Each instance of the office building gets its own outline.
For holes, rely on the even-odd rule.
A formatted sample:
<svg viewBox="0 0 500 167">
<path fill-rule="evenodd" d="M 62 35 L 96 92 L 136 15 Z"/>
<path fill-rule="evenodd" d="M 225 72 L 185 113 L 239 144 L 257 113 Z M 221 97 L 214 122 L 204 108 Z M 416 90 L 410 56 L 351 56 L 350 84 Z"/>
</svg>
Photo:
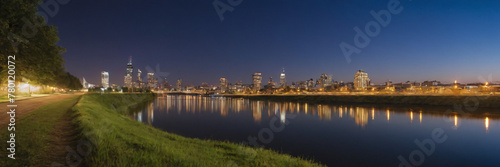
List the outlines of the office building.
<svg viewBox="0 0 500 167">
<path fill-rule="evenodd" d="M 367 88 L 370 84 L 370 80 L 367 73 L 364 72 L 364 70 L 360 70 L 355 74 L 354 81 L 354 85 L 353 85 L 356 90 L 363 90 Z"/>
<path fill-rule="evenodd" d="M 287 87 L 286 86 L 286 83 L 285 70 L 283 67 L 280 75 L 280 85 L 279 86 L 283 88 Z"/>
<path fill-rule="evenodd" d="M 124 87 L 132 88 L 133 86 L 133 69 L 132 62 L 132 58 L 130 55 L 129 60 L 129 62 L 127 64 L 126 75 L 124 77 Z"/>
<path fill-rule="evenodd" d="M 255 73 L 252 75 L 253 85 L 253 91 L 259 91 L 262 87 L 261 88 L 262 80 L 262 74 L 260 73 Z"/>
<path fill-rule="evenodd" d="M 103 88 L 108 88 L 109 86 L 109 73 L 105 71 L 102 71 L 101 74 L 101 84 Z"/>
</svg>

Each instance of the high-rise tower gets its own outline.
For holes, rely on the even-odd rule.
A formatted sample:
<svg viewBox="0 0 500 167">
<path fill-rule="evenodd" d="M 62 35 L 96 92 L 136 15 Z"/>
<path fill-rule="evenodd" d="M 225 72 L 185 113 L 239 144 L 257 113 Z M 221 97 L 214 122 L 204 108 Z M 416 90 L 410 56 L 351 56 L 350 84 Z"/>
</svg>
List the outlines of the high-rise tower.
<svg viewBox="0 0 500 167">
<path fill-rule="evenodd" d="M 139 69 L 137 69 L 138 73 L 137 71 L 137 87 L 142 88 L 143 86 L 143 82 L 141 77 L 142 71 Z"/>
<path fill-rule="evenodd" d="M 109 86 L 109 73 L 105 71 L 102 71 L 101 74 L 101 83 L 103 88 L 108 88 Z"/>
<path fill-rule="evenodd" d="M 132 58 L 130 55 L 129 60 L 129 62 L 127 64 L 126 75 L 124 77 L 124 87 L 132 88 L 133 86 L 133 69 L 132 62 Z"/>
<path fill-rule="evenodd" d="M 260 90 L 262 85 L 261 86 L 262 82 L 262 74 L 260 73 L 255 73 L 252 75 L 253 83 L 253 91 L 258 91 Z"/>
<path fill-rule="evenodd" d="M 286 87 L 286 83 L 285 70 L 286 69 L 282 68 L 280 76 L 280 85 L 279 86 L 283 88 Z"/>
<path fill-rule="evenodd" d="M 357 90 L 363 90 L 367 88 L 370 84 L 370 80 L 367 73 L 364 72 L 364 70 L 360 70 L 355 74 L 354 81 L 354 88 Z"/>
</svg>

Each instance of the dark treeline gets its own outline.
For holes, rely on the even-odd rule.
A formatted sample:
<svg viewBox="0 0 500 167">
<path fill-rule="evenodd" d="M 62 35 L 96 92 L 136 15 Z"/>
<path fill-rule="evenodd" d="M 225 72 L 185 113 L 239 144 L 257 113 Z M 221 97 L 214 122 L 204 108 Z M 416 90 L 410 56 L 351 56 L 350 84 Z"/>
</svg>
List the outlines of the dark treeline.
<svg viewBox="0 0 500 167">
<path fill-rule="evenodd" d="M 65 71 L 63 66 L 64 60 L 61 55 L 66 49 L 55 44 L 59 39 L 57 35 L 57 28 L 46 24 L 44 18 L 38 14 L 37 9 L 42 0 L 2 0 L 0 3 L 0 68 L 0 81 L 3 85 L 7 83 L 7 57 L 10 55 L 15 55 L 15 68 L 16 82 L 28 82 L 35 85 L 45 85 L 68 89 L 78 89 L 82 88 L 82 84 L 78 78 Z"/>
</svg>

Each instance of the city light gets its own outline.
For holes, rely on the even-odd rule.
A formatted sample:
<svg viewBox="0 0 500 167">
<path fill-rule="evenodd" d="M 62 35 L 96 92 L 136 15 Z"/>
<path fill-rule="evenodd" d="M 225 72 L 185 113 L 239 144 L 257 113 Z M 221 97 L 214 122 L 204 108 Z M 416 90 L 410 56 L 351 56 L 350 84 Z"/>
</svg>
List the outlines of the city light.
<svg viewBox="0 0 500 167">
<path fill-rule="evenodd" d="M 458 125 L 458 118 L 456 114 L 454 117 L 454 125 L 456 129 Z"/>
<path fill-rule="evenodd" d="M 411 122 L 413 121 L 413 112 L 412 111 L 410 112 Z"/>
<path fill-rule="evenodd" d="M 419 119 L 420 119 L 420 123 L 422 123 L 422 112 L 420 112 Z"/>
<path fill-rule="evenodd" d="M 390 119 L 390 111 L 391 110 L 387 109 L 387 121 L 391 120 Z"/>
<path fill-rule="evenodd" d="M 488 131 L 489 125 L 489 119 L 487 116 L 485 119 L 485 125 L 486 131 Z"/>
<path fill-rule="evenodd" d="M 375 116 L 375 110 L 376 109 L 372 108 L 372 120 L 374 120 Z"/>
</svg>

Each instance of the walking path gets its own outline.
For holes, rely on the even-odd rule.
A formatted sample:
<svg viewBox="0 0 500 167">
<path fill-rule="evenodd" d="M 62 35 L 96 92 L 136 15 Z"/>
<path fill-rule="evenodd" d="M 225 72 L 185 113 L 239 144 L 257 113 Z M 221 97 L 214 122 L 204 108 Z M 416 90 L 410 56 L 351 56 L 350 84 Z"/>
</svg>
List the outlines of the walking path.
<svg viewBox="0 0 500 167">
<path fill-rule="evenodd" d="M 17 105 L 15 118 L 16 120 L 33 111 L 44 105 L 61 100 L 75 96 L 80 95 L 82 95 L 82 93 L 77 93 L 73 94 L 65 94 L 53 95 L 41 97 L 26 99 L 18 101 L 14 102 L 16 103 L 4 102 L 0 103 L 0 129 L 4 129 L 8 125 L 10 118 L 9 114 L 5 113 L 11 109 L 6 105 Z"/>
</svg>

